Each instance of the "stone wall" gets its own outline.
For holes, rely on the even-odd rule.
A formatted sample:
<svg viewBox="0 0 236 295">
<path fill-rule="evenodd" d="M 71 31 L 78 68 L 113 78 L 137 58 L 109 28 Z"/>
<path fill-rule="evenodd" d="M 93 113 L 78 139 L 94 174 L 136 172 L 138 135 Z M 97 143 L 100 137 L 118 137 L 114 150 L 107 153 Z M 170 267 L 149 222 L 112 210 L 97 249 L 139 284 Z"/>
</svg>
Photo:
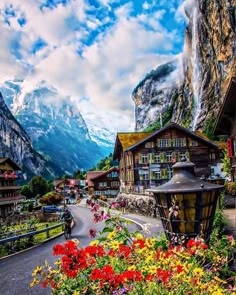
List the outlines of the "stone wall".
<svg viewBox="0 0 236 295">
<path fill-rule="evenodd" d="M 156 216 L 155 200 L 153 196 L 151 195 L 144 195 L 132 193 L 126 194 L 128 193 L 119 193 L 117 197 L 117 202 L 120 203 L 120 201 L 124 199 L 126 203 L 125 211 L 127 212 L 140 214 L 153 217 Z"/>
</svg>

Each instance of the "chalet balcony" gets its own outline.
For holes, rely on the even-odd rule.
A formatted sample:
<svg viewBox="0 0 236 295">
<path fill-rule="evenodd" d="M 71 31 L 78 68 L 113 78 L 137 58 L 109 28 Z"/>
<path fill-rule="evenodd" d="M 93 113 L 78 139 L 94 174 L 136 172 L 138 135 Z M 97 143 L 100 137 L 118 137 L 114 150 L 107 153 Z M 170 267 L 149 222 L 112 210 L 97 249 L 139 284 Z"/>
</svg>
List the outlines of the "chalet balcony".
<svg viewBox="0 0 236 295">
<path fill-rule="evenodd" d="M 25 197 L 22 195 L 16 195 L 18 196 L 6 197 L 0 197 L 0 206 L 2 205 L 13 204 L 17 202 L 25 200 Z"/>
</svg>

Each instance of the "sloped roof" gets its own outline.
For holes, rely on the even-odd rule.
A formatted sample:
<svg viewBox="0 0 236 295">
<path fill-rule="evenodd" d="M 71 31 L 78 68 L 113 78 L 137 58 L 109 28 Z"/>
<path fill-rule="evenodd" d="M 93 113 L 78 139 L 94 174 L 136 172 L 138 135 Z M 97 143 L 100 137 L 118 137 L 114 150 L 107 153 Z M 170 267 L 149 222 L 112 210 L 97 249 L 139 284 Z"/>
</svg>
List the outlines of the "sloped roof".
<svg viewBox="0 0 236 295">
<path fill-rule="evenodd" d="M 104 173 L 99 174 L 94 177 L 90 178 L 90 180 L 94 181 L 92 180 L 97 179 L 103 176 L 104 176 L 109 173 L 113 171 L 118 171 L 120 170 L 116 167 L 112 167 L 108 170 L 102 172 Z"/>
<path fill-rule="evenodd" d="M 117 159 L 118 158 L 120 153 L 128 148 L 141 141 L 152 134 L 154 132 L 121 132 L 117 133 L 114 150 L 113 157 L 113 159 Z"/>
<path fill-rule="evenodd" d="M 231 118 L 234 118 L 235 114 L 236 96 L 236 76 L 232 76 L 227 86 L 223 102 L 219 111 L 214 128 L 213 134 L 218 135 L 229 135 L 231 128 L 232 122 Z"/>
<path fill-rule="evenodd" d="M 92 181 L 90 180 L 93 178 L 94 178 L 99 175 L 104 173 L 104 171 L 88 171 L 86 174 L 87 186 L 90 187 L 94 185 Z"/>
<path fill-rule="evenodd" d="M 0 158 L 0 164 L 7 162 L 10 166 L 11 165 L 14 170 L 21 170 L 21 169 L 14 161 L 9 158 Z"/>
<path fill-rule="evenodd" d="M 215 143 L 211 141 L 205 136 L 200 136 L 193 132 L 188 129 L 181 126 L 176 123 L 173 122 L 169 124 L 153 133 L 152 134 L 141 141 L 126 149 L 126 151 L 129 151 L 134 149 L 141 144 L 146 142 L 151 139 L 155 136 L 170 128 L 175 128 L 181 131 L 198 140 L 205 143 L 206 144 L 215 148 L 219 148 L 218 147 Z"/>
</svg>

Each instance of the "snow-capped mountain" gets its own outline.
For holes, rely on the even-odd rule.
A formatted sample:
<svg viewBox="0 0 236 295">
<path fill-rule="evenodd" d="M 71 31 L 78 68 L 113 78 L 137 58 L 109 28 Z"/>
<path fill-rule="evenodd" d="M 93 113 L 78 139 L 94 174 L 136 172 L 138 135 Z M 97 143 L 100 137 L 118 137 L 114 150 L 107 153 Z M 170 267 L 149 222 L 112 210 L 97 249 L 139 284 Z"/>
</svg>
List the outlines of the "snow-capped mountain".
<svg viewBox="0 0 236 295">
<path fill-rule="evenodd" d="M 16 80 L 12 81 L 6 81 L 0 88 L 7 105 L 29 135 L 32 141 L 34 148 L 49 160 L 55 163 L 66 172 L 71 173 L 81 168 L 87 169 L 93 166 L 103 157 L 113 150 L 106 140 L 105 134 L 100 140 L 97 127 L 95 128 L 96 136 L 92 133 L 99 145 L 91 138 L 86 124 L 76 104 L 68 97 L 61 95 L 55 88 L 43 81 L 34 85 L 28 83 L 22 80 Z"/>
<path fill-rule="evenodd" d="M 116 136 L 116 132 L 113 132 L 108 129 L 105 127 L 104 126 L 102 127 L 95 122 L 89 119 L 86 119 L 86 124 L 89 130 L 89 133 L 92 140 L 98 144 L 98 146 L 103 147 L 103 151 L 107 153 L 105 154 L 108 154 L 112 152 L 114 148 L 114 144 Z"/>
</svg>

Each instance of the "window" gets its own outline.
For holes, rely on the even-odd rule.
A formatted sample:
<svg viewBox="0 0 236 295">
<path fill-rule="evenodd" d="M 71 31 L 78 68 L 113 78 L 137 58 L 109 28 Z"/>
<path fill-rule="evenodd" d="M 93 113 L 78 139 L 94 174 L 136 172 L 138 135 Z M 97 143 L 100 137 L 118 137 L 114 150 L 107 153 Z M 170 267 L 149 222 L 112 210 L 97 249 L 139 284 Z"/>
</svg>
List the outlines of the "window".
<svg viewBox="0 0 236 295">
<path fill-rule="evenodd" d="M 179 161 L 182 161 L 183 157 L 186 161 L 187 160 L 187 156 L 185 151 L 183 152 L 179 152 Z"/>
<path fill-rule="evenodd" d="M 160 154 L 158 153 L 159 154 L 154 154 L 154 163 L 160 163 Z"/>
<path fill-rule="evenodd" d="M 154 172 L 155 174 L 155 179 L 159 180 L 160 178 L 161 180 L 161 171 L 156 171 Z"/>
<path fill-rule="evenodd" d="M 186 138 L 173 138 L 173 146 L 176 147 L 181 147 L 186 146 Z"/>
<path fill-rule="evenodd" d="M 149 163 L 148 162 L 148 154 L 139 154 L 139 164 Z"/>
<path fill-rule="evenodd" d="M 171 140 L 169 139 L 158 139 L 157 143 L 158 145 L 158 147 L 170 147 L 171 145 Z"/>
<path fill-rule="evenodd" d="M 106 187 L 107 186 L 107 182 L 99 182 L 99 187 Z"/>
<path fill-rule="evenodd" d="M 111 183 L 111 187 L 118 187 L 119 186 L 119 182 L 117 181 L 112 181 Z"/>
<path fill-rule="evenodd" d="M 216 154 L 212 152 L 210 154 L 210 160 L 215 160 L 216 158 Z"/>
<path fill-rule="evenodd" d="M 166 152 L 166 160 L 167 162 L 171 162 L 172 160 L 172 152 Z"/>
<path fill-rule="evenodd" d="M 190 140 L 189 145 L 193 147 L 196 146 L 198 146 L 198 141 L 194 140 Z"/>
<path fill-rule="evenodd" d="M 146 142 L 145 144 L 145 148 L 154 148 L 155 147 L 155 143 L 153 142 Z"/>
<path fill-rule="evenodd" d="M 149 178 L 149 171 L 147 170 L 139 170 L 139 176 L 140 180 L 148 180 Z"/>
</svg>

